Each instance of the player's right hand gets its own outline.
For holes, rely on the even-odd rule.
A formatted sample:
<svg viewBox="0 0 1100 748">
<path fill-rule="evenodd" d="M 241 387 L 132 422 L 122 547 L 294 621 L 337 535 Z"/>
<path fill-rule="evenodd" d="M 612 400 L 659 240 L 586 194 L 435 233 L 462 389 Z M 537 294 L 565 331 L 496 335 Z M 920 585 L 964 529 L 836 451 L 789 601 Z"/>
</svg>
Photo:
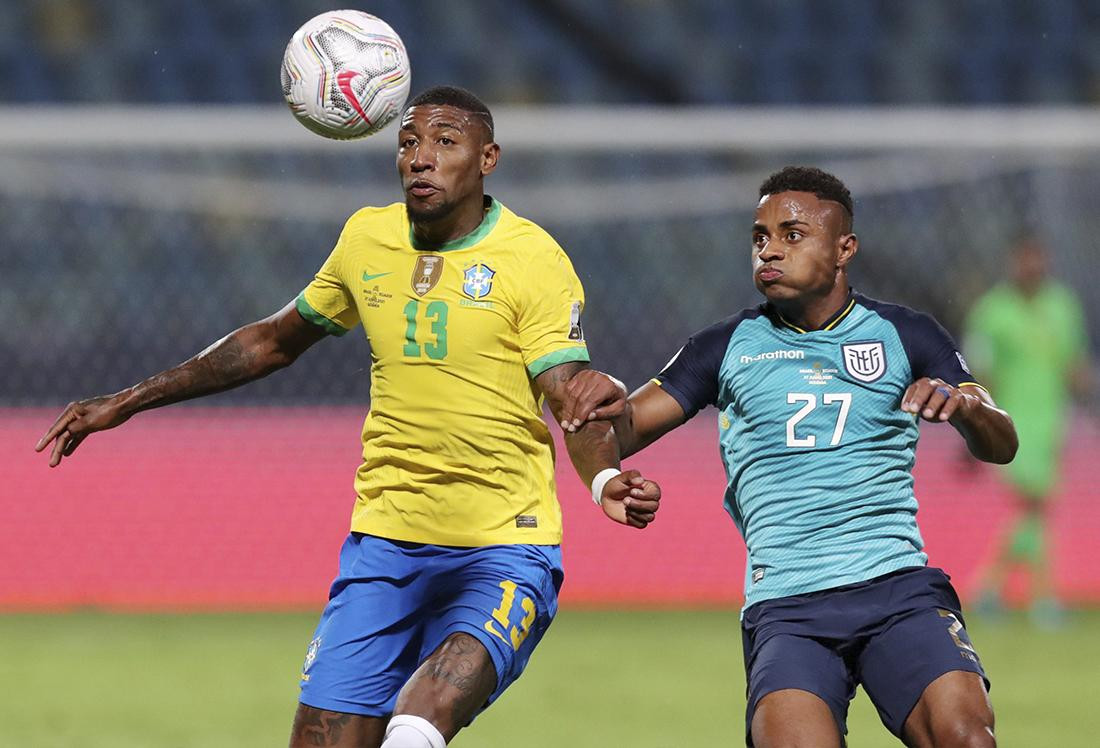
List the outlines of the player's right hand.
<svg viewBox="0 0 1100 748">
<path fill-rule="evenodd" d="M 591 369 L 585 369 L 578 372 L 565 384 L 565 397 L 561 414 L 561 426 L 564 431 L 574 432 L 589 420 L 613 420 L 626 414 L 628 393 L 624 384 L 610 375 Z"/>
<path fill-rule="evenodd" d="M 603 488 L 601 503 L 604 513 L 613 521 L 640 529 L 647 527 L 655 518 L 661 496 L 660 485 L 644 478 L 638 470 L 626 470 L 607 481 Z"/>
<path fill-rule="evenodd" d="M 85 438 L 91 433 L 115 427 L 126 421 L 130 415 L 122 413 L 115 403 L 113 396 L 103 396 L 70 403 L 35 446 L 35 452 L 41 452 L 53 442 L 49 465 L 54 467 L 61 463 L 62 458 L 70 456 Z"/>
</svg>

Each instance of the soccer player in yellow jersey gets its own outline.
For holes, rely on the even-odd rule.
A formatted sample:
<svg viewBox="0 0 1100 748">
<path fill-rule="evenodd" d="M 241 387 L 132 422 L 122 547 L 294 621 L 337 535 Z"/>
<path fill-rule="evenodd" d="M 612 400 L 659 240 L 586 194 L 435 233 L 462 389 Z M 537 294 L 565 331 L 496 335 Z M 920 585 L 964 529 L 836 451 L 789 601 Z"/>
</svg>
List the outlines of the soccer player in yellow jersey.
<svg viewBox="0 0 1100 748">
<path fill-rule="evenodd" d="M 465 89 L 437 86 L 410 101 L 400 124 L 397 166 L 405 193 L 405 204 L 363 209 L 351 216 L 328 260 L 297 299 L 272 316 L 242 327 L 182 364 L 115 394 L 71 403 L 37 444 L 39 452 L 52 444 L 50 466 L 56 466 L 92 432 L 112 428 L 140 411 L 236 387 L 282 368 L 327 335 L 343 335 L 362 321 L 371 349 L 371 406 L 363 428 L 363 462 L 356 475 L 357 499 L 329 601 L 307 650 L 290 745 L 440 748 L 519 676 L 554 615 L 561 581 L 561 512 L 555 496 L 552 439 L 541 413 L 544 399 L 559 420 L 567 382 L 589 362 L 580 322 L 584 293 L 568 258 L 549 235 L 484 193 L 483 179 L 496 168 L 499 153 L 488 108 Z M 598 467 L 618 464 L 611 426 L 595 421 L 564 438 L 575 467 L 611 520 L 643 529 L 654 517 L 661 491 L 635 471 L 598 471 Z"/>
</svg>

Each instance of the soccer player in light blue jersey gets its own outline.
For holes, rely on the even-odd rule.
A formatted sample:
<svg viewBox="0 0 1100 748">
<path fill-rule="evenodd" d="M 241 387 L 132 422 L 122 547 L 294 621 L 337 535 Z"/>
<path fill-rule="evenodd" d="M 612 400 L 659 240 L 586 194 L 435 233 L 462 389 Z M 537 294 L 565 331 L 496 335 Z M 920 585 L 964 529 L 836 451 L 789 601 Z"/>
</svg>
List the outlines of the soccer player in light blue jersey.
<svg viewBox="0 0 1100 748">
<path fill-rule="evenodd" d="M 571 381 L 562 425 L 568 429 L 593 419 L 612 420 L 622 457 L 633 454 L 711 405 L 719 409 L 719 445 L 728 480 L 724 503 L 748 547 L 742 629 L 748 688 L 746 739 L 755 748 L 802 745 L 820 748 L 844 745 L 848 706 L 858 684 L 863 686 L 888 729 L 909 746 L 994 746 L 994 719 L 983 667 L 964 627 L 959 601 L 945 573 L 929 567 L 917 525 L 912 473 L 919 420 L 954 425 L 976 458 L 995 463 L 1011 462 L 1018 445 L 1013 423 L 973 378 L 951 337 L 930 315 L 856 294 L 849 286 L 847 268 L 858 252 L 850 193 L 839 179 L 818 169 L 788 166 L 763 182 L 752 228 L 751 257 L 755 284 L 767 301 L 697 332 L 658 376 L 629 396 L 618 380 L 590 370 Z M 592 481 L 596 498 L 617 469 L 609 466 Z"/>
</svg>

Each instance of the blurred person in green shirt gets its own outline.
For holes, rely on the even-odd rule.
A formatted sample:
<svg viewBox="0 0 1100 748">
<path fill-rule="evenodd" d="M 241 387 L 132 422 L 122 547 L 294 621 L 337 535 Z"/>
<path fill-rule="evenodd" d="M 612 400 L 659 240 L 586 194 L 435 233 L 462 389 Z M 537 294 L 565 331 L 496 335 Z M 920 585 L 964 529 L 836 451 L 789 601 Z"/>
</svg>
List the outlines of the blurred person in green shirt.
<svg viewBox="0 0 1100 748">
<path fill-rule="evenodd" d="M 1019 514 L 1011 531 L 1004 535 L 983 581 L 979 608 L 993 613 L 1002 607 L 1001 595 L 1007 576 L 1015 565 L 1024 564 L 1031 576 L 1031 615 L 1037 624 L 1046 626 L 1061 623 L 1062 613 L 1053 582 L 1048 527 L 1049 501 L 1058 491 L 1059 464 L 1073 394 L 1084 397 L 1089 392 L 1088 343 L 1082 306 L 1072 290 L 1047 276 L 1047 250 L 1035 236 L 1025 235 L 1014 244 L 1011 255 L 1010 278 L 992 288 L 975 303 L 967 321 L 966 344 L 975 370 L 996 395 L 999 404 L 1012 415 L 1020 439 L 1016 460 L 1004 466 L 1005 476 L 1019 500 Z"/>
</svg>

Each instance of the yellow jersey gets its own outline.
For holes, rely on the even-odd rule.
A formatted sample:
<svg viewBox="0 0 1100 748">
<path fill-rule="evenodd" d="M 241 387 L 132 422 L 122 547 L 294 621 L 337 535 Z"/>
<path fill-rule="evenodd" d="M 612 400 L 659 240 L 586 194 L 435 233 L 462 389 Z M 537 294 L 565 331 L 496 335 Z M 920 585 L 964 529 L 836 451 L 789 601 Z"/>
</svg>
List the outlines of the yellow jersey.
<svg viewBox="0 0 1100 748">
<path fill-rule="evenodd" d="M 544 230 L 489 198 L 482 225 L 466 236 L 428 250 L 417 247 L 403 203 L 361 209 L 349 219 L 326 263 L 296 300 L 299 314 L 333 334 L 342 335 L 362 321 L 372 353 L 370 407 L 362 430 L 363 460 L 355 479 L 357 497 L 350 524 L 353 531 L 406 541 L 466 547 L 514 543 L 557 544 L 561 538 L 561 514 L 555 491 L 553 441 L 542 415 L 542 397 L 532 379 L 558 363 L 589 360 L 579 320 L 584 300 L 582 287 L 566 254 Z"/>
</svg>

